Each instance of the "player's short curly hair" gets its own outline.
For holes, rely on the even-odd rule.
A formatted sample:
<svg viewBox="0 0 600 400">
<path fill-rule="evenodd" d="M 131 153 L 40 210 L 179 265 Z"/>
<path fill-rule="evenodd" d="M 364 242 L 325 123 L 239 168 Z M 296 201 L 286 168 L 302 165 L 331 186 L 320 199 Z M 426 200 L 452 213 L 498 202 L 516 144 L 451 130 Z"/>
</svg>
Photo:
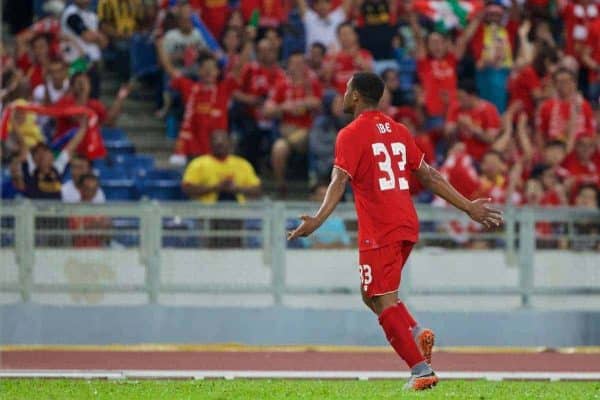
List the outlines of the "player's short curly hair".
<svg viewBox="0 0 600 400">
<path fill-rule="evenodd" d="M 357 91 L 364 100 L 366 102 L 370 104 L 377 105 L 384 93 L 385 85 L 382 79 L 377 74 L 370 72 L 358 72 L 353 75 L 351 84 L 351 88 Z"/>
</svg>

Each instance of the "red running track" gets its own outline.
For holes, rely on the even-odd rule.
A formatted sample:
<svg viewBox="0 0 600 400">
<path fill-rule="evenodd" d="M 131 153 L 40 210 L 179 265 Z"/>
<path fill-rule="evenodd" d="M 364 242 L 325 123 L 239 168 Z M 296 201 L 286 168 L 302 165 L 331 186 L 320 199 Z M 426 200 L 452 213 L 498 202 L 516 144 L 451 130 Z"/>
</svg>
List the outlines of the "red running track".
<svg viewBox="0 0 600 400">
<path fill-rule="evenodd" d="M 13 350 L 0 353 L 0 370 L 179 370 L 213 370 L 298 371 L 405 371 L 405 364 L 393 353 L 373 352 L 330 352 L 318 351 L 290 352 L 256 351 L 229 352 L 209 351 L 77 351 L 46 350 Z M 488 371 L 511 372 L 600 372 L 600 354 L 567 354 L 555 352 L 527 353 L 465 353 L 435 352 L 432 360 L 436 371 L 464 371 L 475 372 Z"/>
</svg>

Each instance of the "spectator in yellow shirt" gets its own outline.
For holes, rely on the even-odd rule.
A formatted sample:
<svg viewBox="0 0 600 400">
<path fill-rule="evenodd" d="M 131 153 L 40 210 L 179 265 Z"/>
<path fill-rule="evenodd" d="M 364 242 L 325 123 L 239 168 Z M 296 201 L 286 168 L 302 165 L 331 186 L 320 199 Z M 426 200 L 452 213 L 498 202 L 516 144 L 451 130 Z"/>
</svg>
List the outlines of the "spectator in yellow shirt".
<svg viewBox="0 0 600 400">
<path fill-rule="evenodd" d="M 241 204 L 245 203 L 246 198 L 258 198 L 261 193 L 261 182 L 250 163 L 239 156 L 231 155 L 231 144 L 228 133 L 221 130 L 214 131 L 211 138 L 212 154 L 205 155 L 197 157 L 188 165 L 183 176 L 182 187 L 183 192 L 191 198 L 206 204 L 211 204 L 221 201 L 236 201 Z"/>
<path fill-rule="evenodd" d="M 130 40 L 133 34 L 139 31 L 142 27 L 144 16 L 144 6 L 141 0 L 99 0 L 97 8 L 98 17 L 101 31 L 109 38 L 109 45 L 115 54 L 114 67 L 123 81 L 130 78 L 129 64 L 130 66 L 129 53 L 131 44 Z"/>
</svg>

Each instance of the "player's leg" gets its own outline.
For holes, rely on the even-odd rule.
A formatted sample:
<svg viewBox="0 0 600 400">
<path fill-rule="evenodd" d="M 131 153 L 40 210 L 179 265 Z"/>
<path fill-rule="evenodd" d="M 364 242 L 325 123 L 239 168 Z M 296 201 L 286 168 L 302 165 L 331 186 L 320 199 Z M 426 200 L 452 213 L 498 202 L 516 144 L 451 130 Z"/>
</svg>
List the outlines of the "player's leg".
<svg viewBox="0 0 600 400">
<path fill-rule="evenodd" d="M 427 363 L 431 365 L 432 357 L 432 352 L 435 341 L 435 333 L 430 329 L 421 327 L 409 311 L 405 304 L 401 301 L 398 301 L 397 305 L 401 311 L 402 314 L 409 326 L 414 339 L 421 352 L 426 359 Z"/>
<path fill-rule="evenodd" d="M 429 388 L 437 383 L 437 378 L 421 353 L 414 340 L 408 323 L 404 317 L 401 309 L 397 306 L 398 301 L 397 292 L 399 286 L 401 270 L 404 264 L 402 248 L 402 243 L 375 250 L 361 252 L 360 258 L 361 290 L 364 298 L 371 299 L 364 302 L 379 316 L 379 322 L 390 344 L 399 356 L 404 360 L 411 370 L 411 379 L 408 384 L 409 389 L 421 390 Z"/>
<path fill-rule="evenodd" d="M 361 289 L 361 294 L 363 302 L 367 307 L 373 311 L 373 313 L 377 314 L 374 307 L 373 300 L 370 296 L 369 298 L 368 295 L 362 290 Z"/>
<path fill-rule="evenodd" d="M 409 311 L 406 305 L 402 302 L 398 301 L 398 306 L 401 311 L 403 316 L 408 323 L 415 341 L 419 349 L 426 359 L 427 363 L 431 365 L 432 356 L 432 352 L 435 340 L 435 336 L 432 329 L 422 328 Z M 408 259 L 413 248 L 413 244 L 409 242 L 404 242 L 401 249 L 403 259 L 405 263 Z"/>
</svg>

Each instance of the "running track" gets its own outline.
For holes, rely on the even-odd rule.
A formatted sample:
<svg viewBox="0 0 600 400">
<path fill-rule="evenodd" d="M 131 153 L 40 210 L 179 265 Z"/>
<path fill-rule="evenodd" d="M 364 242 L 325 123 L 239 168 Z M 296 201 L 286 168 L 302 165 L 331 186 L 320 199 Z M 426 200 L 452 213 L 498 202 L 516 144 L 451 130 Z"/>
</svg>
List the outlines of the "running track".
<svg viewBox="0 0 600 400">
<path fill-rule="evenodd" d="M 146 374 L 156 370 L 168 375 L 183 371 L 196 371 L 195 376 L 212 376 L 199 374 L 203 371 L 215 373 L 222 371 L 233 372 L 233 376 L 242 371 L 261 374 L 267 376 L 271 373 L 284 371 L 295 376 L 301 371 L 326 375 L 336 372 L 343 374 L 352 371 L 360 378 L 360 372 L 405 373 L 407 369 L 394 353 L 387 351 L 288 351 L 282 350 L 204 351 L 130 351 L 126 349 L 117 351 L 97 349 L 92 350 L 68 349 L 13 349 L 0 351 L 0 374 L 40 371 L 56 372 L 61 371 L 141 371 Z M 477 373 L 544 373 L 555 376 L 561 373 L 574 376 L 578 373 L 591 377 L 600 376 L 600 353 L 570 353 L 551 351 L 529 352 L 468 352 L 464 351 L 438 351 L 434 353 L 433 362 L 436 371 L 450 373 L 464 372 Z"/>
</svg>

